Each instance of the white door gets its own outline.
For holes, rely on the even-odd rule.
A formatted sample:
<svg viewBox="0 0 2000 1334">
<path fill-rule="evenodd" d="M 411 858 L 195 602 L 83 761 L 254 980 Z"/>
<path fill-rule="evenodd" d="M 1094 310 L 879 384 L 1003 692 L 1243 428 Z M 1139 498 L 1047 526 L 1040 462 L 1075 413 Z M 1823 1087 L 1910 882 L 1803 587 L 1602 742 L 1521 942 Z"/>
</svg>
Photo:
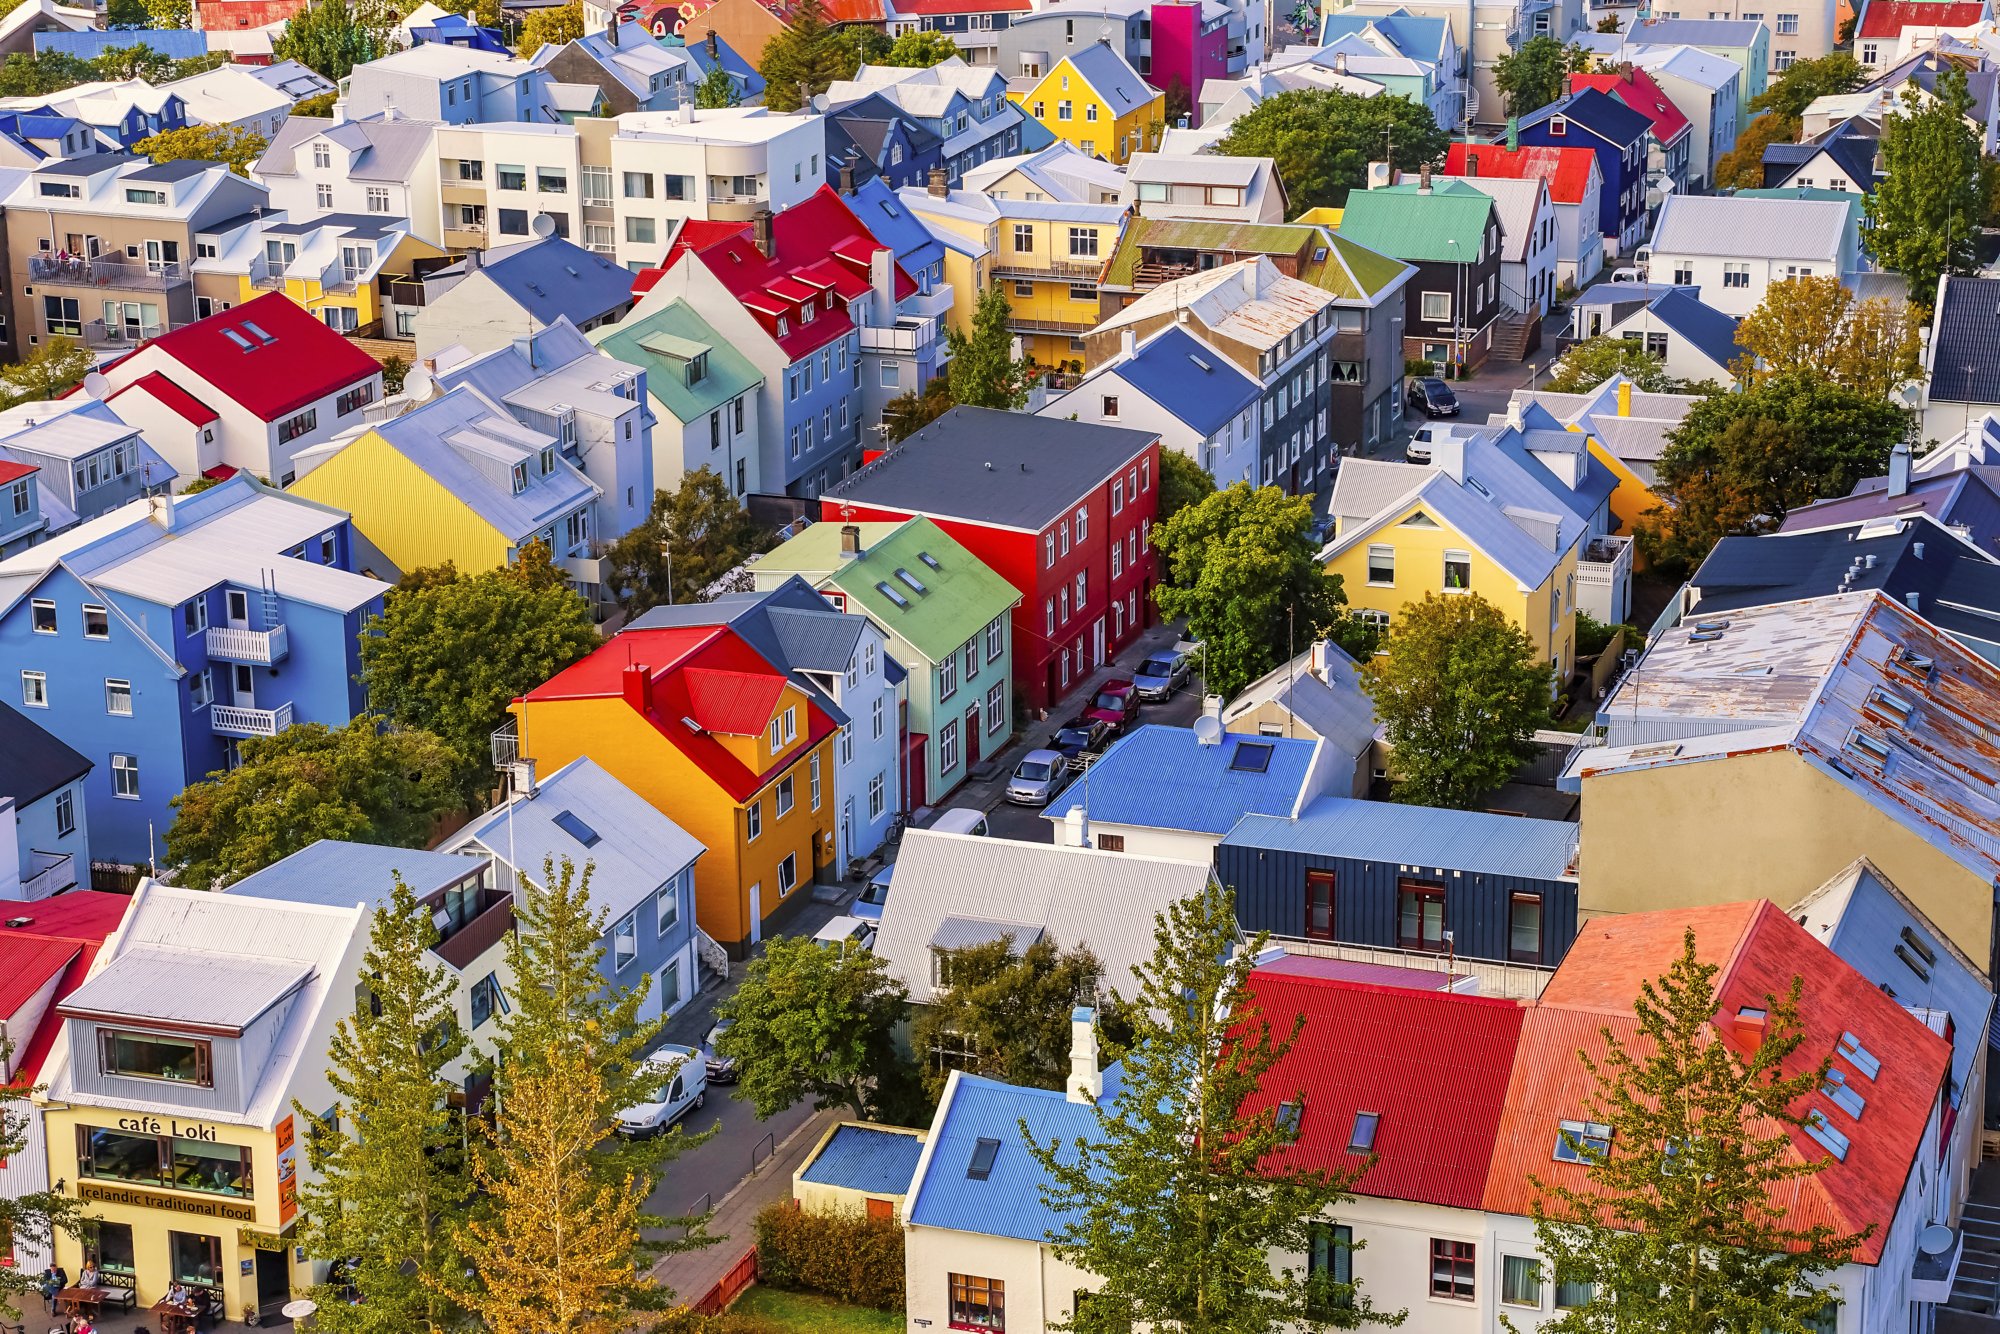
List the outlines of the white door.
<svg viewBox="0 0 2000 1334">
<path fill-rule="evenodd" d="M 761 942 L 761 883 L 750 886 L 749 897 L 750 920 L 748 935 L 749 942 L 753 944 Z"/>
<path fill-rule="evenodd" d="M 1106 634 L 1105 619 L 1100 616 L 1094 624 L 1093 633 L 1092 667 L 1101 666 L 1105 660 Z"/>
<path fill-rule="evenodd" d="M 254 669 L 248 664 L 236 664 L 233 668 L 233 702 L 237 707 L 255 708 L 254 687 Z"/>
<path fill-rule="evenodd" d="M 230 628 L 248 629 L 248 606 L 247 591 L 230 589 L 226 591 L 225 596 L 227 621 Z"/>
</svg>

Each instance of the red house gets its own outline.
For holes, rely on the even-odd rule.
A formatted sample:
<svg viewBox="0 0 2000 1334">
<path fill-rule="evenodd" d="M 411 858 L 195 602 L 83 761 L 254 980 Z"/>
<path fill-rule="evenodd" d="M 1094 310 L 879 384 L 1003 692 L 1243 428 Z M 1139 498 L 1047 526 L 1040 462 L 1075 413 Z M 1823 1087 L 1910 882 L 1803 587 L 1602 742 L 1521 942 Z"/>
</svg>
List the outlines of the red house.
<svg viewBox="0 0 2000 1334">
<path fill-rule="evenodd" d="M 1013 657 L 1016 683 L 1028 708 L 1049 708 L 1124 647 L 1154 618 L 1149 593 L 1158 579 L 1149 535 L 1158 510 L 1158 434 L 1089 423 L 964 407 L 948 412 L 821 497 L 821 519 L 839 522 L 929 517 L 1023 594 L 1014 614 Z"/>
</svg>

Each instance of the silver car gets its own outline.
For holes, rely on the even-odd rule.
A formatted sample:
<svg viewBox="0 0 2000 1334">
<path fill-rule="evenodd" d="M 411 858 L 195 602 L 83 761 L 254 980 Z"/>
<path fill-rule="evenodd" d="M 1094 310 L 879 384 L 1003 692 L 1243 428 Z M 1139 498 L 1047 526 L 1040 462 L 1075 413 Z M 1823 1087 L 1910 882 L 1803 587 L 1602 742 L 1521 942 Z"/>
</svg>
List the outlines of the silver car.
<svg viewBox="0 0 2000 1334">
<path fill-rule="evenodd" d="M 1012 803 L 1037 806 L 1045 805 L 1063 790 L 1070 780 L 1071 772 L 1067 759 L 1061 752 L 1049 749 L 1038 749 L 1030 752 L 1019 762 L 1006 788 L 1005 799 Z"/>
<path fill-rule="evenodd" d="M 1173 651 L 1163 651 L 1149 656 L 1136 671 L 1133 679 L 1138 694 L 1142 700 L 1155 701 L 1168 699 L 1189 680 L 1190 664 L 1186 655 Z"/>
</svg>

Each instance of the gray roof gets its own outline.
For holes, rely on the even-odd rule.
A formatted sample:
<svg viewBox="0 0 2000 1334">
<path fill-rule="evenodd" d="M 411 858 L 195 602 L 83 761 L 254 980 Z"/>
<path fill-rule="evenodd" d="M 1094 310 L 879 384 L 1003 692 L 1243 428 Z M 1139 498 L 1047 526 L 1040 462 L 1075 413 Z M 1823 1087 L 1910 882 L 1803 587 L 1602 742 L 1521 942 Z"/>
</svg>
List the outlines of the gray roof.
<svg viewBox="0 0 2000 1334">
<path fill-rule="evenodd" d="M 183 159 L 148 165 L 125 173 L 123 180 L 151 183 L 161 182 L 170 183 L 201 175 L 219 164 L 213 161 L 194 159 Z"/>
<path fill-rule="evenodd" d="M 402 118 L 387 120 L 378 116 L 335 123 L 323 118 L 289 116 L 253 168 L 253 174 L 296 174 L 295 153 L 305 142 L 320 134 L 360 155 L 348 173 L 351 179 L 390 181 L 403 185 L 415 178 L 417 165 L 425 155 L 436 129 L 428 123 Z"/>
<path fill-rule="evenodd" d="M 17 811 L 88 774 L 93 762 L 15 708 L 0 701 L 0 795 L 12 799 Z"/>
<path fill-rule="evenodd" d="M 929 942 L 933 950 L 958 950 L 986 944 L 1002 939 L 1010 939 L 1010 951 L 1018 955 L 1042 939 L 1045 932 L 1042 926 L 1024 923 L 955 916 L 944 917 Z"/>
<path fill-rule="evenodd" d="M 652 608 L 625 627 L 634 630 L 670 627 L 728 625 L 773 665 L 793 675 L 793 680 L 842 726 L 850 721 L 848 714 L 807 673 L 844 674 L 856 653 L 865 618 L 835 610 L 802 578 L 795 575 L 770 591 L 729 593 L 703 603 Z"/>
<path fill-rule="evenodd" d="M 1931 378 L 1929 395 L 1932 401 L 1987 403 L 2000 402 L 2000 278 L 1947 275 L 1942 281 L 1929 356 Z"/>
<path fill-rule="evenodd" d="M 1224 709 L 1224 724 L 1269 702 L 1285 709 L 1314 734 L 1323 739 L 1334 753 L 1352 760 L 1370 752 L 1379 725 L 1371 699 L 1361 685 L 1357 663 L 1330 641 L 1326 646 L 1326 679 L 1311 670 L 1312 649 L 1250 684 Z"/>
<path fill-rule="evenodd" d="M 905 836 L 875 948 L 892 977 L 905 983 L 920 1004 L 931 995 L 931 948 L 949 920 L 1038 926 L 1059 949 L 1088 944 L 1105 966 L 1104 985 L 1130 998 L 1138 990 L 1133 968 L 1151 957 L 1155 916 L 1174 902 L 1199 891 L 1211 877 L 1207 864 L 913 829 Z"/>
<path fill-rule="evenodd" d="M 344 907 L 358 904 L 377 910 L 389 905 L 398 875 L 419 901 L 481 871 L 484 859 L 455 854 L 323 839 L 228 886 L 228 893 L 282 901 Z"/>
<path fill-rule="evenodd" d="M 1654 255 L 1693 255 L 1760 258 L 1785 257 L 1828 259 L 1839 257 L 1852 215 L 1852 204 L 1829 200 L 1677 195 L 1670 195 L 1662 205 L 1652 243 Z"/>
<path fill-rule="evenodd" d="M 935 420 L 874 462 L 826 492 L 825 496 L 933 516 L 945 516 L 1035 531 L 1075 506 L 1076 502 L 1138 456 L 1157 437 L 1156 433 L 979 408 L 957 407 Z"/>
<path fill-rule="evenodd" d="M 312 977 L 313 967 L 299 961 L 214 953 L 183 947 L 143 944 L 125 950 L 61 1002 L 65 1011 L 104 1014 L 242 1030 Z"/>
<path fill-rule="evenodd" d="M 1223 841 L 1224 845 L 1305 852 L 1352 859 L 1551 880 L 1574 877 L 1580 826 L 1568 822 L 1325 796 L 1307 806 L 1296 819 L 1248 814 Z"/>
<path fill-rule="evenodd" d="M 1627 41 L 1648 44 L 1682 44 L 1696 46 L 1724 46 L 1748 48 L 1754 44 L 1758 28 L 1765 26 L 1758 20 L 1652 19 L 1642 21 L 1632 28 Z"/>
<path fill-rule="evenodd" d="M 1068 54 L 1069 63 L 1111 107 L 1114 118 L 1127 113 L 1160 95 L 1147 85 L 1130 63 L 1107 43 L 1101 40 L 1088 47 Z"/>
</svg>

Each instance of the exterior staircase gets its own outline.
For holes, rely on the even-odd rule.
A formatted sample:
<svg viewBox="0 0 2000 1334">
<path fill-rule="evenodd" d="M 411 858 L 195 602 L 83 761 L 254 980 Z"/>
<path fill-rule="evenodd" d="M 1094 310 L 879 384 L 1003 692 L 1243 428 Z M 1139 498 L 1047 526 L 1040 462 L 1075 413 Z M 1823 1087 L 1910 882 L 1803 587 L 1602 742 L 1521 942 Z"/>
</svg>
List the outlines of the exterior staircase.
<svg viewBox="0 0 2000 1334">
<path fill-rule="evenodd" d="M 1960 1224 L 1964 1248 L 1947 1306 L 1951 1309 L 1986 1316 L 2000 1316 L 2000 1205 L 1967 1201 Z"/>
<path fill-rule="evenodd" d="M 1541 317 L 1506 307 L 1495 321 L 1492 339 L 1492 355 L 1495 359 L 1520 363 L 1539 348 L 1541 340 Z"/>
</svg>

